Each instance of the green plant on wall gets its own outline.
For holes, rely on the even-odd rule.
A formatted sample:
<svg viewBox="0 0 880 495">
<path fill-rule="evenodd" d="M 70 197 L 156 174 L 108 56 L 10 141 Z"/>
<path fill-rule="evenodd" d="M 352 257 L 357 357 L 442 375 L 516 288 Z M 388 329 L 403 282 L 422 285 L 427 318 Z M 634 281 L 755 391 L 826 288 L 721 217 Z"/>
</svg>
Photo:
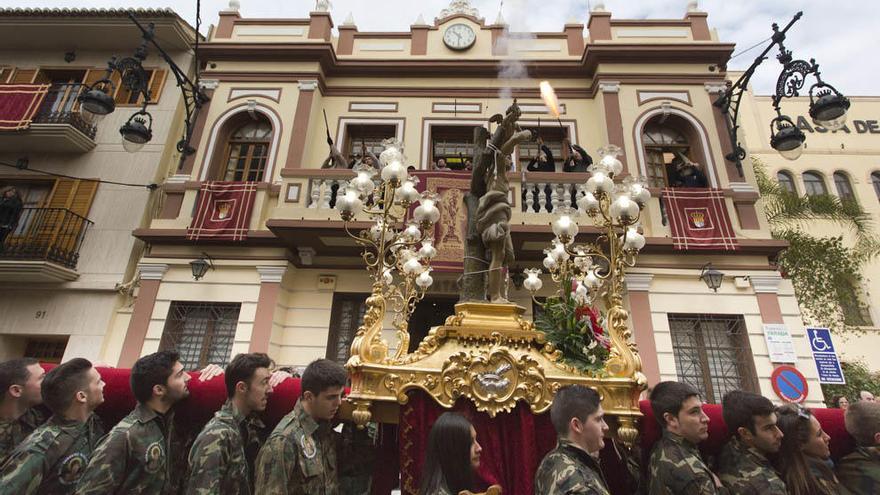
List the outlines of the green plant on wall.
<svg viewBox="0 0 880 495">
<path fill-rule="evenodd" d="M 854 201 L 842 201 L 833 195 L 800 196 L 785 189 L 768 176 L 765 165 L 752 156 L 756 178 L 764 212 L 768 220 L 773 238 L 788 240 L 790 246 L 780 254 L 777 260 L 780 271 L 792 281 L 805 324 L 826 326 L 838 333 L 858 331 L 860 325 L 870 324 L 866 319 L 867 309 L 859 296 L 858 288 L 862 282 L 861 268 L 864 262 L 879 254 L 880 245 L 873 233 L 869 215 Z M 811 234 L 808 222 L 816 220 L 832 221 L 853 232 L 856 241 L 852 247 L 845 247 L 842 236 L 826 237 Z"/>
</svg>

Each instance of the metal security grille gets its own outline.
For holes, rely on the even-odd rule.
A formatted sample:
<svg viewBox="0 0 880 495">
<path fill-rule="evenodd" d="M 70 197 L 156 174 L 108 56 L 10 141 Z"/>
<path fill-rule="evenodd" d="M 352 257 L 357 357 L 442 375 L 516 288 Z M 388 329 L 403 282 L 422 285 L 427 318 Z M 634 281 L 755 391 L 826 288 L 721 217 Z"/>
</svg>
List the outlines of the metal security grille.
<svg viewBox="0 0 880 495">
<path fill-rule="evenodd" d="M 26 349 L 23 357 L 27 357 L 37 359 L 42 362 L 59 364 L 67 347 L 68 339 L 64 337 L 64 340 L 47 340 L 39 339 L 27 340 Z"/>
<path fill-rule="evenodd" d="M 326 358 L 344 364 L 350 356 L 350 347 L 358 328 L 363 322 L 368 294 L 344 294 L 338 293 L 334 295 L 330 325 L 330 333 L 327 348 Z"/>
<path fill-rule="evenodd" d="M 701 391 L 707 403 L 719 403 L 726 393 L 733 390 L 757 391 L 754 365 L 745 324 L 741 316 L 670 314 L 669 321 L 678 380 L 692 385 Z"/>
<path fill-rule="evenodd" d="M 241 305 L 237 303 L 179 302 L 172 302 L 160 344 L 160 350 L 174 350 L 180 353 L 180 360 L 186 370 L 199 369 L 210 363 L 225 366 L 229 362 Z"/>
</svg>

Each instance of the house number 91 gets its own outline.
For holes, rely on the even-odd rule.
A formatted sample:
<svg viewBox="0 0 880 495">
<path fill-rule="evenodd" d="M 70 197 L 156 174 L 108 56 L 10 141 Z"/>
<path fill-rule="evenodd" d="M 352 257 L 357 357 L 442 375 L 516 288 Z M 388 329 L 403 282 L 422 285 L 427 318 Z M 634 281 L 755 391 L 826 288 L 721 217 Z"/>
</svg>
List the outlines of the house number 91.
<svg viewBox="0 0 880 495">
<path fill-rule="evenodd" d="M 47 313 L 47 311 L 43 310 L 39 311 L 36 311 L 35 315 L 35 319 L 43 319 L 46 317 Z"/>
</svg>

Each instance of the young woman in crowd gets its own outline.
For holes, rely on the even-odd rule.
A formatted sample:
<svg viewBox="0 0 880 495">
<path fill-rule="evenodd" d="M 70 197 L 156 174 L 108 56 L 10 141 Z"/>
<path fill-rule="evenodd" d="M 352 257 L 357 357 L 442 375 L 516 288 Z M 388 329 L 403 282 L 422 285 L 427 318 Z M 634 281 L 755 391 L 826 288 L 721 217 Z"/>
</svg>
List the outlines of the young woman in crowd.
<svg viewBox="0 0 880 495">
<path fill-rule="evenodd" d="M 848 495 L 849 491 L 841 485 L 834 474 L 830 460 L 829 435 L 825 433 L 816 417 L 809 410 L 794 404 L 779 407 L 777 414 L 777 425 L 783 434 L 782 444 L 775 460 L 775 467 L 780 473 L 790 495 Z"/>
<path fill-rule="evenodd" d="M 463 490 L 472 490 L 474 475 L 480 463 L 481 448 L 476 438 L 476 431 L 467 419 L 456 413 L 446 412 L 441 415 L 433 425 L 429 434 L 419 493 L 419 495 L 456 495 Z"/>
</svg>

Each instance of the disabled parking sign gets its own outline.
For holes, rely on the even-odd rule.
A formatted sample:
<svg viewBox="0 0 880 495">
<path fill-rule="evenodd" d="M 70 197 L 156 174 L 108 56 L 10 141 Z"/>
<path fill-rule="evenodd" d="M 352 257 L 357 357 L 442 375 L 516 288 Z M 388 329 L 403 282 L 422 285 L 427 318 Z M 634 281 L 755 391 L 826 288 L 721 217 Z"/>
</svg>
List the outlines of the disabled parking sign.
<svg viewBox="0 0 880 495">
<path fill-rule="evenodd" d="M 807 335 L 818 372 L 819 382 L 822 384 L 846 384 L 839 360 L 828 328 L 806 328 Z"/>
</svg>

